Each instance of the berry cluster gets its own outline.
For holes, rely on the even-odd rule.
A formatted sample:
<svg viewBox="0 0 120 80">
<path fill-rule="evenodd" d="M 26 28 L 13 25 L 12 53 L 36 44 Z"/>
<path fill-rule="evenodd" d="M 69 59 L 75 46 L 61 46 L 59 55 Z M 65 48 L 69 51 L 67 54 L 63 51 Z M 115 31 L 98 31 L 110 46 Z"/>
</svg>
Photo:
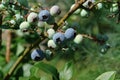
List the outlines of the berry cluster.
<svg viewBox="0 0 120 80">
<path fill-rule="evenodd" d="M 60 8 L 58 7 L 60 6 L 55 5 L 51 7 L 50 10 L 46 9 L 39 10 L 41 11 L 38 13 L 38 14 L 34 12 L 30 12 L 27 17 L 27 21 L 22 22 L 19 27 L 22 31 L 27 30 L 33 29 L 40 28 L 44 27 L 46 23 L 49 24 L 54 24 L 55 22 L 54 17 L 58 16 L 61 12 Z M 33 25 L 36 26 L 38 27 L 32 27 Z M 37 26 L 36 24 L 37 22 Z"/>
<path fill-rule="evenodd" d="M 43 57 L 48 58 L 49 56 L 49 59 L 52 54 L 52 51 L 50 51 L 56 49 L 60 46 L 65 45 L 63 44 L 67 42 L 68 43 L 73 40 L 73 41 L 75 44 L 79 44 L 83 39 L 83 35 L 79 34 L 77 34 L 76 30 L 73 28 L 69 28 L 65 29 L 65 31 L 62 29 L 61 29 L 58 31 L 57 31 L 52 27 L 47 28 L 47 31 L 44 31 L 47 33 L 47 37 L 50 39 L 47 41 L 47 49 L 43 51 L 41 49 L 42 53 L 42 54 L 46 55 Z M 38 25 L 36 26 L 41 27 L 45 27 L 45 24 L 42 23 L 46 23 L 50 25 L 52 24 L 53 26 L 55 22 L 54 17 L 55 17 L 61 13 L 61 11 L 59 7 L 60 6 L 55 5 L 53 6 L 48 10 L 46 9 L 40 11 L 38 15 Z M 76 14 L 80 13 L 81 16 L 84 17 L 88 16 L 88 11 L 84 9 L 79 8 L 73 13 Z M 88 1 L 84 2 L 82 6 L 86 8 L 88 8 L 95 3 L 95 0 L 86 0 Z M 101 43 L 105 43 L 107 40 L 103 40 L 103 37 L 105 36 L 100 37 L 102 38 L 96 38 L 98 37 L 94 38 L 94 39 Z M 100 10 L 102 7 L 102 3 L 98 3 L 95 7 L 96 9 Z M 34 13 L 35 17 L 29 18 L 31 21 L 35 21 L 30 19 L 35 19 L 37 17 Z M 76 4 L 73 4 L 70 9 L 71 11 L 75 5 Z M 33 52 L 31 53 L 35 55 L 36 55 L 36 57 L 39 55 Z M 104 49 L 106 50 L 107 49 L 105 46 L 105 48 L 101 48 L 102 52 L 103 50 Z M 66 28 L 66 26 L 65 24 L 62 28 L 64 28 L 65 25 Z M 31 59 L 35 60 L 37 59 L 33 58 Z M 28 18 L 30 15 L 29 13 L 29 15 Z M 30 56 L 33 57 L 32 55 Z M 40 58 L 39 60 L 41 60 Z"/>
<path fill-rule="evenodd" d="M 50 28 L 51 29 L 47 29 L 49 30 L 47 31 L 49 35 L 48 38 L 49 36 L 50 40 L 48 40 L 47 46 L 49 47 L 47 48 L 53 49 L 57 48 L 57 45 L 62 45 L 66 42 L 65 41 L 69 42 L 67 41 L 73 40 L 74 42 L 74 43 L 78 44 L 82 41 L 83 37 L 81 34 L 76 35 L 76 30 L 72 29 L 74 28 L 67 28 L 69 29 L 65 30 L 64 34 L 63 32 L 56 32 L 56 34 L 54 30 Z M 34 50 L 31 55 L 31 58 L 36 61 L 35 54 L 36 56 L 37 58 L 39 53 L 37 55 Z M 46 50 L 46 52 L 45 53 L 41 52 L 42 54 L 46 55 L 46 58 L 49 56 L 47 55 L 51 56 L 50 52 L 51 54 L 51 52 L 52 51 Z M 49 55 L 48 52 L 48 51 L 49 51 Z M 39 60 L 41 60 L 40 58 Z"/>
<path fill-rule="evenodd" d="M 49 9 L 50 10 L 44 9 L 40 10 L 40 12 L 38 14 L 34 12 L 31 12 L 27 17 L 27 21 L 22 22 L 20 25 L 20 29 L 23 30 L 27 30 L 25 29 L 29 30 L 31 28 L 30 26 L 31 24 L 29 23 L 34 23 L 37 19 L 38 23 L 37 21 L 37 27 L 40 28 L 45 27 L 46 24 L 45 23 L 49 24 L 50 25 L 55 23 L 54 18 L 54 17 L 58 16 L 61 12 L 60 8 L 58 7 L 60 6 L 55 5 L 53 6 Z M 56 32 L 52 27 L 49 27 L 46 32 L 47 33 L 47 37 L 51 40 L 48 40 L 47 44 L 48 48 L 53 49 L 57 48 L 58 46 L 59 45 L 63 43 L 67 40 L 73 40 L 74 42 L 74 43 L 78 44 L 82 41 L 83 37 L 81 34 L 76 35 L 76 30 L 72 29 L 74 28 L 69 28 L 65 30 L 65 32 L 60 31 Z M 42 60 L 43 58 L 44 57 L 48 58 L 48 54 L 50 57 L 52 52 L 49 50 L 50 49 L 43 51 L 39 49 L 40 50 L 36 49 L 38 50 L 34 50 L 31 55 L 31 58 L 36 61 L 38 60 Z M 45 56 L 43 56 L 44 54 Z"/>
<path fill-rule="evenodd" d="M 83 17 L 88 17 L 89 13 L 90 12 L 83 8 L 79 8 L 73 13 L 75 14 L 79 14 L 80 12 L 80 16 Z M 95 4 L 95 0 L 86 0 L 82 5 L 83 7 L 88 8 L 92 5 L 93 5 L 94 2 Z M 102 7 L 102 3 L 98 3 L 96 6 L 96 9 L 100 10 Z M 76 4 L 73 4 L 70 9 L 71 11 L 75 5 Z"/>
<path fill-rule="evenodd" d="M 20 6 L 20 4 L 14 3 L 16 4 L 12 5 L 11 11 L 14 12 L 13 17 L 10 21 L 9 19 L 9 24 L 13 26 L 18 26 L 19 24 L 19 26 L 18 30 L 19 29 L 24 32 L 28 31 L 29 33 L 29 31 L 35 33 L 33 32 L 37 32 L 38 34 L 45 33 L 46 34 L 41 34 L 48 37 L 50 39 L 47 42 L 47 48 L 49 48 L 44 51 L 39 49 L 33 50 L 32 55 L 31 53 L 31 58 L 36 61 L 42 60 L 45 57 L 49 55 L 50 57 L 52 54 L 51 50 L 48 49 L 56 49 L 60 44 L 60 46 L 65 44 L 64 43 L 68 42 L 74 40 L 72 41 L 76 44 L 79 44 L 82 40 L 83 39 L 83 35 L 82 35 L 78 33 L 77 35 L 77 31 L 73 28 L 69 28 L 65 29 L 65 32 L 63 29 L 66 25 L 65 25 L 61 27 L 63 28 L 58 31 L 55 29 L 54 28 L 56 23 L 55 20 L 55 16 L 56 18 L 59 14 L 60 16 L 61 11 L 60 7 L 58 5 L 54 5 L 50 8 L 49 9 L 47 8 L 48 9 L 41 7 L 41 8 L 39 12 L 35 11 L 32 11 L 35 9 L 31 9 L 27 14 L 24 14 L 24 15 L 17 11 L 17 8 L 16 10 L 15 5 Z M 96 1 L 94 0 L 86 0 L 82 5 L 83 8 L 79 8 L 73 13 L 76 14 L 80 14 L 81 17 L 87 17 L 89 12 L 89 10 L 88 10 L 91 6 L 92 4 L 93 6 Z M 117 12 L 118 10 L 118 4 L 115 3 L 111 5 L 110 11 L 113 12 Z M 95 9 L 99 10 L 102 9 L 103 5 L 102 3 L 99 3 L 95 5 Z M 0 6 L 0 10 L 5 10 L 6 8 L 6 3 L 1 3 Z M 101 40 L 103 37 L 99 39 L 96 36 L 96 40 L 100 42 L 101 43 L 107 41 L 105 40 Z M 73 8 L 74 8 L 76 4 L 73 4 L 70 9 L 71 12 Z M 42 31 L 40 32 L 38 33 L 38 32 L 36 31 Z M 9 7 L 8 5 L 7 7 Z"/>
<path fill-rule="evenodd" d="M 48 41 L 48 47 L 51 48 L 55 48 L 58 46 L 55 46 L 63 43 L 63 45 L 65 41 L 69 41 L 74 39 L 74 41 L 77 45 L 78 44 L 82 41 L 83 37 L 81 34 L 76 35 L 76 30 L 75 30 L 72 28 L 68 28 L 64 33 L 62 32 L 57 32 L 53 35 L 52 39 Z"/>
</svg>

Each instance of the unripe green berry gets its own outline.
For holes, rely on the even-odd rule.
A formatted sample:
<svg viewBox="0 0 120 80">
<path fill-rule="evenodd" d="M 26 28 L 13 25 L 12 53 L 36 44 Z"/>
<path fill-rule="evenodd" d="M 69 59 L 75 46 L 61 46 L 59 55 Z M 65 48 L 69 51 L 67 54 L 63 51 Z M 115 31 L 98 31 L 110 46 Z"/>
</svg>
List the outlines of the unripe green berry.
<svg viewBox="0 0 120 80">
<path fill-rule="evenodd" d="M 87 17 L 88 16 L 88 12 L 84 9 L 82 9 L 81 14 L 80 12 L 81 17 Z"/>
<path fill-rule="evenodd" d="M 98 3 L 97 6 L 98 11 L 99 10 L 103 7 L 102 3 Z"/>
<path fill-rule="evenodd" d="M 55 5 L 50 8 L 50 13 L 52 16 L 56 16 L 60 14 L 61 12 L 61 10 L 59 6 L 57 5 Z"/>
<path fill-rule="evenodd" d="M 32 7 L 32 8 L 29 9 L 32 11 L 36 10 Z"/>
<path fill-rule="evenodd" d="M 0 10 L 3 10 L 5 7 L 3 4 L 0 4 Z"/>
<path fill-rule="evenodd" d="M 110 8 L 110 12 L 116 12 L 118 9 L 118 7 L 112 7 L 114 8 Z"/>
<path fill-rule="evenodd" d="M 49 50 L 45 50 L 45 57 L 47 60 L 51 60 L 53 55 L 53 53 Z"/>
<path fill-rule="evenodd" d="M 38 21 L 37 25 L 40 29 L 41 28 L 45 26 L 45 22 L 41 21 Z"/>
<path fill-rule="evenodd" d="M 34 21 L 37 17 L 37 13 L 33 12 L 32 12 L 28 15 L 27 20 L 27 21 L 31 23 L 31 22 L 35 22 Z"/>
<path fill-rule="evenodd" d="M 118 5 L 119 4 L 115 3 L 111 5 L 113 6 L 110 8 L 110 12 L 114 12 L 118 11 Z"/>
<path fill-rule="evenodd" d="M 19 14 L 21 13 L 19 13 L 15 14 L 16 21 L 17 20 L 22 18 L 24 17 Z"/>
<path fill-rule="evenodd" d="M 16 23 L 16 21 L 12 19 L 11 21 L 10 19 L 10 23 L 13 25 L 17 24 Z"/>
<path fill-rule="evenodd" d="M 21 23 L 19 27 L 21 30 L 25 30 L 29 28 L 30 26 L 29 22 L 24 21 L 24 22 Z"/>
<path fill-rule="evenodd" d="M 47 30 L 48 37 L 51 38 L 52 38 L 55 33 L 55 30 L 52 28 L 51 28 Z"/>
<path fill-rule="evenodd" d="M 82 39 L 83 41 L 83 36 L 80 34 L 76 35 L 76 37 L 74 39 L 74 43 L 78 44 L 81 43 Z"/>
<path fill-rule="evenodd" d="M 56 48 L 57 46 L 53 40 L 49 40 L 47 44 L 49 48 Z"/>
</svg>

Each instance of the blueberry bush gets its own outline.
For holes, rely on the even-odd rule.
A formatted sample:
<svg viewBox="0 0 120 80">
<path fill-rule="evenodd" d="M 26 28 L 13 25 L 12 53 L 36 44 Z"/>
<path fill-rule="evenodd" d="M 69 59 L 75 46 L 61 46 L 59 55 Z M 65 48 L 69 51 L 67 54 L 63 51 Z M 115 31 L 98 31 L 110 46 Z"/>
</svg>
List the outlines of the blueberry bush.
<svg viewBox="0 0 120 80">
<path fill-rule="evenodd" d="M 120 38 L 120 0 L 1 0 L 0 3 L 0 80 L 120 80 L 120 42 L 119 44 Z"/>
</svg>

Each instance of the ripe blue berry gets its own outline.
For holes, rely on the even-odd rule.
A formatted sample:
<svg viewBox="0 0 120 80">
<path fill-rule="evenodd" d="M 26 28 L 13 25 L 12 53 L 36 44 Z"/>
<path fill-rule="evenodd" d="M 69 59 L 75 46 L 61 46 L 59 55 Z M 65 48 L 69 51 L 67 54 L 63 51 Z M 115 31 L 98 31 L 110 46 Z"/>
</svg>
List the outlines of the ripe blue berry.
<svg viewBox="0 0 120 80">
<path fill-rule="evenodd" d="M 59 43 L 59 44 L 65 40 L 65 37 L 63 33 L 59 32 L 57 32 L 57 33 L 53 35 L 53 40 L 55 43 Z"/>
<path fill-rule="evenodd" d="M 44 21 L 48 21 L 51 16 L 49 11 L 47 10 L 41 10 L 39 13 L 39 20 Z"/>
<path fill-rule="evenodd" d="M 32 51 L 34 52 L 31 53 L 31 59 L 35 61 L 39 61 L 44 59 L 44 56 L 43 51 L 40 50 L 40 49 L 36 49 Z"/>
<path fill-rule="evenodd" d="M 76 34 L 76 31 L 72 28 L 68 28 L 65 32 L 65 37 L 68 39 L 74 38 Z"/>
</svg>

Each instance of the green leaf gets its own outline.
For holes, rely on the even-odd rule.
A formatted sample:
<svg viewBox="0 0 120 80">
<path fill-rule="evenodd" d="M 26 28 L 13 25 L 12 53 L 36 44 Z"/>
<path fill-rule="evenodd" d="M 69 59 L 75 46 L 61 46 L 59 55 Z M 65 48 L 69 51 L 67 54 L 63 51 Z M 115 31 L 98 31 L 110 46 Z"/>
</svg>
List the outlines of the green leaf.
<svg viewBox="0 0 120 80">
<path fill-rule="evenodd" d="M 3 72 L 6 74 L 12 66 L 13 65 L 15 61 L 13 60 L 11 60 L 7 65 L 3 67 Z"/>
<path fill-rule="evenodd" d="M 29 80 L 29 78 L 27 77 L 20 77 L 19 80 Z"/>
<path fill-rule="evenodd" d="M 0 80 L 3 80 L 1 78 L 3 78 L 3 72 L 0 70 Z"/>
<path fill-rule="evenodd" d="M 39 62 L 35 64 L 34 67 L 36 67 L 45 72 L 45 73 L 52 74 L 53 78 L 53 80 L 59 80 L 59 74 L 57 70 L 54 66 L 41 62 Z"/>
<path fill-rule="evenodd" d="M 73 63 L 71 62 L 67 62 L 69 63 L 66 63 L 64 68 L 63 71 L 60 72 L 60 79 L 63 80 L 70 80 L 72 78 L 73 72 Z"/>
<path fill-rule="evenodd" d="M 30 70 L 30 80 L 40 80 L 40 76 L 37 76 L 38 72 L 36 71 L 40 70 L 36 67 L 34 65 Z"/>
<path fill-rule="evenodd" d="M 97 77 L 95 80 L 115 80 L 116 71 L 108 71 L 110 72 L 106 72 Z"/>
<path fill-rule="evenodd" d="M 42 76 L 40 80 L 50 80 L 48 77 L 44 76 Z"/>
<path fill-rule="evenodd" d="M 27 7 L 28 7 L 28 1 L 26 0 L 18 0 L 18 1 L 22 6 Z"/>
<path fill-rule="evenodd" d="M 38 68 L 33 66 L 30 70 L 30 75 L 31 79 L 33 76 L 37 78 L 38 76 L 37 77 L 37 72 L 39 69 Z"/>
<path fill-rule="evenodd" d="M 40 80 L 40 78 L 36 78 L 35 76 L 30 76 L 30 79 L 28 80 Z"/>
<path fill-rule="evenodd" d="M 11 28 L 7 25 L 0 25 L 0 29 L 9 29 Z"/>
<path fill-rule="evenodd" d="M 20 43 L 17 44 L 17 48 L 16 55 L 18 56 L 23 52 L 24 48 L 22 44 Z"/>
<path fill-rule="evenodd" d="M 30 76 L 30 70 L 32 66 L 33 65 L 27 63 L 22 66 L 23 70 L 23 75 L 26 77 Z"/>
<path fill-rule="evenodd" d="M 26 0 L 18 0 L 19 3 L 23 6 L 27 8 L 28 8 L 28 1 Z M 21 13 L 25 15 L 26 14 L 29 12 L 26 10 L 22 10 Z"/>
</svg>

